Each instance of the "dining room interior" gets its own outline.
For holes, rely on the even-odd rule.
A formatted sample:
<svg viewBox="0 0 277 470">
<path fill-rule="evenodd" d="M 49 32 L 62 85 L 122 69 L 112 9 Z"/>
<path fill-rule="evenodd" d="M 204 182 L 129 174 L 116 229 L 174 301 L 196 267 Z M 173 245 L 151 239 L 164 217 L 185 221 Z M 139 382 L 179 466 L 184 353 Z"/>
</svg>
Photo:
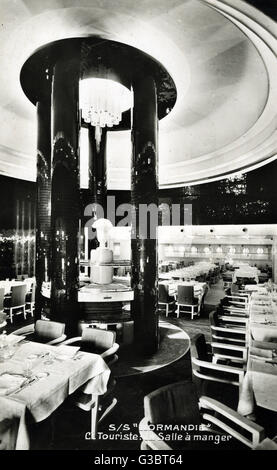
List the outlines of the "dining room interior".
<svg viewBox="0 0 277 470">
<path fill-rule="evenodd" d="M 244 451 L 277 449 L 277 118 L 276 5 L 258 0 L 149 0 L 135 3 L 130 0 L 72 1 L 0 0 L 3 28 L 0 34 L 0 61 L 5 76 L 0 78 L 0 203 L 0 450 L 154 451 L 219 450 Z"/>
</svg>

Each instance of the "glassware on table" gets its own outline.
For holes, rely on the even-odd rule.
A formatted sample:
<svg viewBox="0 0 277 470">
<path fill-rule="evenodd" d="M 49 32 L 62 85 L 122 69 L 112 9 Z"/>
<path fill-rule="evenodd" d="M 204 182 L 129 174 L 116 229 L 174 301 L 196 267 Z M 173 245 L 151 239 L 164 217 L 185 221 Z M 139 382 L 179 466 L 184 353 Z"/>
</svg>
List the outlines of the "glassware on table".
<svg viewBox="0 0 277 470">
<path fill-rule="evenodd" d="M 48 365 L 52 364 L 54 361 L 55 357 L 53 353 L 49 352 L 47 353 L 46 353 L 44 362 L 43 363 L 43 364 Z"/>
<path fill-rule="evenodd" d="M 25 377 L 30 378 L 32 377 L 32 369 L 33 363 L 32 359 L 28 359 L 28 358 L 24 360 L 23 365 L 23 372 Z"/>
<path fill-rule="evenodd" d="M 13 349 L 10 345 L 7 339 L 7 336 L 6 331 L 3 331 L 1 335 L 0 336 L 0 362 L 2 362 L 10 358 L 14 354 Z"/>
</svg>

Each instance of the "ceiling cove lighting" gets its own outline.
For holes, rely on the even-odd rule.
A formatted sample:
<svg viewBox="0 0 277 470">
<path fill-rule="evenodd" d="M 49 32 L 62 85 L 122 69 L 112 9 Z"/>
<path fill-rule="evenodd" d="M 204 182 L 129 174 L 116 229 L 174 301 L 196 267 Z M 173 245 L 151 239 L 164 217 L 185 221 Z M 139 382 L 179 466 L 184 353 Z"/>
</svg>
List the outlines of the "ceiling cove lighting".
<svg viewBox="0 0 277 470">
<path fill-rule="evenodd" d="M 122 119 L 122 113 L 133 107 L 133 93 L 128 88 L 117 82 L 109 79 L 99 78 L 88 78 L 80 81 L 79 88 L 79 93 L 80 105 L 82 116 L 85 122 L 95 127 L 95 137 L 97 145 L 100 146 L 101 134 L 104 127 L 112 128 L 114 126 L 119 124 Z"/>
</svg>

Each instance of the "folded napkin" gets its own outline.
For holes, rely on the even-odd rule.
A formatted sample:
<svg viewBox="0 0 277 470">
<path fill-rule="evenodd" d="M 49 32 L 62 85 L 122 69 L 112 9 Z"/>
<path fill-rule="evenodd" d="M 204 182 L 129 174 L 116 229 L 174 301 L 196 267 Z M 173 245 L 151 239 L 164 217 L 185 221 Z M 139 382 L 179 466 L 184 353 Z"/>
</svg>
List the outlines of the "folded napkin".
<svg viewBox="0 0 277 470">
<path fill-rule="evenodd" d="M 7 334 L 6 340 L 8 344 L 15 344 L 25 339 L 27 337 L 25 336 L 10 334 L 8 336 Z"/>
<path fill-rule="evenodd" d="M 16 375 L 7 372 L 0 375 L 0 396 L 8 395 L 10 393 L 20 387 L 27 380 L 25 376 L 20 375 Z"/>
<path fill-rule="evenodd" d="M 80 350 L 80 346 L 68 346 L 66 345 L 62 346 L 62 345 L 55 348 L 55 355 L 61 359 L 69 359 L 75 356 L 76 353 Z"/>
</svg>

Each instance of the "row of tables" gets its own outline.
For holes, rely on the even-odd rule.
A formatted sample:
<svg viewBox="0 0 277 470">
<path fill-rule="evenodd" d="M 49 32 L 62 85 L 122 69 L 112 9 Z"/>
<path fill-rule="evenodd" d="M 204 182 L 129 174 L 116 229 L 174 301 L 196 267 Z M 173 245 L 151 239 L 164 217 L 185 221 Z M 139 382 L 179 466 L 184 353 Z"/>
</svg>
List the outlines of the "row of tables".
<svg viewBox="0 0 277 470">
<path fill-rule="evenodd" d="M 169 280 L 175 278 L 183 281 L 188 280 L 194 279 L 199 276 L 207 274 L 217 268 L 218 266 L 213 263 L 203 261 L 190 266 L 185 267 L 178 269 L 173 270 L 166 273 L 159 273 L 159 279 L 164 280 Z"/>
<path fill-rule="evenodd" d="M 242 415 L 247 416 L 255 414 L 255 405 L 277 412 L 277 292 L 268 292 L 266 285 L 262 286 L 246 286 L 246 291 L 251 293 L 248 307 L 249 311 L 249 319 L 247 325 L 247 335 L 248 359 L 246 371 L 240 392 L 240 396 L 238 410 Z"/>
</svg>

